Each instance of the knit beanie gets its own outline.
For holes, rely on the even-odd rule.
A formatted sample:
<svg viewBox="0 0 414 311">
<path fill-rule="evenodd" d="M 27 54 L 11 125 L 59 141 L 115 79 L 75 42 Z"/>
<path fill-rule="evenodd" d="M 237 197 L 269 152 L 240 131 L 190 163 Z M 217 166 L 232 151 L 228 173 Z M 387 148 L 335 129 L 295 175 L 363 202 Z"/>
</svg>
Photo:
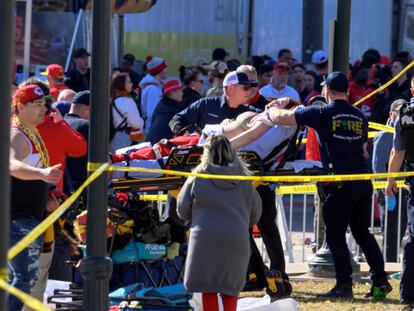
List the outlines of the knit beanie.
<svg viewBox="0 0 414 311">
<path fill-rule="evenodd" d="M 164 59 L 156 57 L 151 57 L 153 56 L 149 55 L 146 57 L 146 61 L 147 61 L 145 64 L 146 68 L 146 72 L 151 74 L 152 75 L 156 75 L 168 66 L 166 61 Z"/>
</svg>

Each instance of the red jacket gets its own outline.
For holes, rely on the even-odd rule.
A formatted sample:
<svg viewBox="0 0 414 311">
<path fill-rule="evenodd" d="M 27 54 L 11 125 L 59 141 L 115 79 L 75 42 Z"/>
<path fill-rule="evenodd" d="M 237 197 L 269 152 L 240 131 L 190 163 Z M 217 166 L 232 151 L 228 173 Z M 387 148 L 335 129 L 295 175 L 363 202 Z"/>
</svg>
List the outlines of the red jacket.
<svg viewBox="0 0 414 311">
<path fill-rule="evenodd" d="M 61 163 L 62 165 L 61 169 L 64 173 L 65 168 L 66 156 L 77 157 L 85 155 L 87 151 L 87 142 L 81 134 L 74 130 L 63 120 L 55 122 L 48 116 L 46 116 L 45 121 L 37 127 L 38 130 L 43 140 L 48 151 L 51 166 Z M 62 190 L 63 184 L 63 177 L 56 186 L 58 189 Z"/>
<path fill-rule="evenodd" d="M 50 96 L 51 94 L 54 98 L 54 101 L 57 101 L 58 99 L 58 95 L 59 97 L 60 92 L 66 89 L 70 89 L 65 85 L 57 85 L 57 86 L 50 88 Z"/>
<path fill-rule="evenodd" d="M 306 160 L 321 161 L 320 151 L 319 149 L 319 145 L 316 134 L 315 130 L 312 128 L 308 128 L 307 140 L 306 145 L 306 150 L 305 152 Z"/>
<path fill-rule="evenodd" d="M 364 86 L 359 85 L 353 81 L 351 81 L 349 85 L 349 91 L 348 102 L 353 105 L 353 104 L 373 91 L 373 89 L 370 89 Z M 370 98 L 359 104 L 358 108 L 363 112 L 366 117 L 370 117 L 372 113 L 376 101 L 376 97 L 375 95 Z"/>
</svg>

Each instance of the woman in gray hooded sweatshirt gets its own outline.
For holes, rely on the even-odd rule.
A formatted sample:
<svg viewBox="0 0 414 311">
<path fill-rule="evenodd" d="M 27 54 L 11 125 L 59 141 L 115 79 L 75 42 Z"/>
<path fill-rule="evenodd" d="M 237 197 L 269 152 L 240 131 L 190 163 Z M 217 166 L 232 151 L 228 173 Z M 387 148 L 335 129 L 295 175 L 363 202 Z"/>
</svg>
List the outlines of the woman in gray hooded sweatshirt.
<svg viewBox="0 0 414 311">
<path fill-rule="evenodd" d="M 249 228 L 259 220 L 261 213 L 261 199 L 250 181 L 214 179 L 205 179 L 189 177 L 185 183 L 178 197 L 177 210 L 179 217 L 187 221 L 191 221 L 188 254 L 185 268 L 184 285 L 189 292 L 201 292 L 204 310 L 214 311 L 218 309 L 218 303 L 217 294 L 221 294 L 225 311 L 236 311 L 237 298 L 244 284 L 250 253 Z M 207 138 L 200 164 L 192 172 L 221 175 L 246 175 L 250 173 L 225 136 L 214 135 Z"/>
</svg>

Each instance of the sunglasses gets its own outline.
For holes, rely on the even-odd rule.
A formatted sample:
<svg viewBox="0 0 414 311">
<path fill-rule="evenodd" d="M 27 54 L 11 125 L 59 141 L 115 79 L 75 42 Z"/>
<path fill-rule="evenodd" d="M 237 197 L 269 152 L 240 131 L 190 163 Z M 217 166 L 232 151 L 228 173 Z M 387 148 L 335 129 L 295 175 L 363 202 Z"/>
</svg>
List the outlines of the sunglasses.
<svg viewBox="0 0 414 311">
<path fill-rule="evenodd" d="M 200 82 L 198 83 L 204 84 L 204 80 L 195 80 L 195 82 Z"/>
<path fill-rule="evenodd" d="M 238 86 L 240 86 L 246 91 L 247 91 L 251 90 L 252 86 L 250 85 L 244 85 L 238 84 Z"/>
</svg>

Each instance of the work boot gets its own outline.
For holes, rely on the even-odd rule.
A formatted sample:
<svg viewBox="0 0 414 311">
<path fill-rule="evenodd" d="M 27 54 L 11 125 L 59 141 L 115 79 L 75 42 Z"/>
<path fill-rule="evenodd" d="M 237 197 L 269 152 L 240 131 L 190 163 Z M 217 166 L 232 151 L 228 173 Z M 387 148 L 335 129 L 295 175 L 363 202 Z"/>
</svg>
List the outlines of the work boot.
<svg viewBox="0 0 414 311">
<path fill-rule="evenodd" d="M 384 276 L 372 282 L 372 285 L 369 293 L 368 293 L 364 296 L 365 298 L 382 299 L 386 298 L 386 295 L 392 291 L 392 287 L 388 280 L 388 276 Z"/>
<path fill-rule="evenodd" d="M 331 299 L 336 299 L 334 298 L 343 299 L 352 299 L 353 297 L 353 291 L 352 287 L 353 287 L 352 283 L 343 283 L 341 284 L 336 284 L 328 293 L 322 294 L 318 294 L 317 296 L 318 298 Z"/>
</svg>

